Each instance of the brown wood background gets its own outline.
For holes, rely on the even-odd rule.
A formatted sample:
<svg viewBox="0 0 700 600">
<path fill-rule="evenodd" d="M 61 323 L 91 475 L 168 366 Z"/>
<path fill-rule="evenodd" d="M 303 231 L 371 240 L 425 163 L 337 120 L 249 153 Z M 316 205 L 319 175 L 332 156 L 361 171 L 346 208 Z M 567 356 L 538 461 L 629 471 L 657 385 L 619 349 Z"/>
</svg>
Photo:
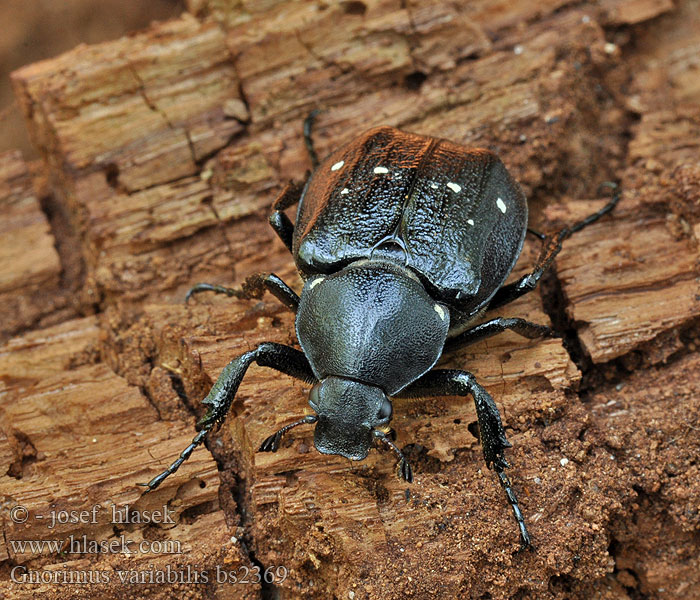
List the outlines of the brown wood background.
<svg viewBox="0 0 700 600">
<path fill-rule="evenodd" d="M 700 377 L 700 264 L 700 2 L 696 0 L 502 1 L 326 0 L 189 0 L 190 13 L 114 42 L 83 47 L 14 72 L 13 86 L 41 161 L 28 163 L 14 151 L 0 156 L 0 301 L 3 305 L 0 356 L 0 574 L 0 594 L 17 599 L 44 593 L 46 598 L 607 598 L 700 598 Z M 269 295 L 259 302 L 203 297 L 185 307 L 184 294 L 196 281 L 239 283 L 258 270 L 273 271 L 299 289 L 292 259 L 266 223 L 271 203 L 288 179 L 302 179 L 310 166 L 301 141 L 301 121 L 312 108 L 322 108 L 315 133 L 321 155 L 372 125 L 385 124 L 496 150 L 529 194 L 533 225 L 547 230 L 572 221 L 605 203 L 596 191 L 600 181 L 619 180 L 624 193 L 618 211 L 568 240 L 552 274 L 537 291 L 499 313 L 556 325 L 567 340 L 529 341 L 507 333 L 444 358 L 441 364 L 470 369 L 497 399 L 512 444 L 510 473 L 537 550 L 518 554 L 517 528 L 494 475 L 485 468 L 478 443 L 467 428 L 476 419 L 471 402 L 446 397 L 396 405 L 394 423 L 399 443 L 413 462 L 417 481 L 410 487 L 396 478 L 393 455 L 376 451 L 360 464 L 315 452 L 308 428 L 295 430 L 275 455 L 254 453 L 263 437 L 305 412 L 308 386 L 257 366 L 251 367 L 224 427 L 156 492 L 143 497 L 138 486 L 168 465 L 190 441 L 202 399 L 226 362 L 264 340 L 295 344 L 292 316 Z M 146 510 L 168 506 L 175 523 L 112 523 L 111 506 Z M 240 576 L 251 568 L 285 567 L 286 580 L 260 584 L 216 581 L 217 568 Z M 69 537 L 97 541 L 128 540 L 133 552 L 72 553 Z M 95 521 L 47 525 L 52 511 L 88 511 L 97 506 Z M 17 540 L 59 540 L 62 549 L 18 547 Z M 515 275 L 528 271 L 538 247 L 529 242 Z M 16 582 L 23 572 L 41 578 L 39 583 Z M 12 507 L 26 507 L 26 521 Z"/>
</svg>

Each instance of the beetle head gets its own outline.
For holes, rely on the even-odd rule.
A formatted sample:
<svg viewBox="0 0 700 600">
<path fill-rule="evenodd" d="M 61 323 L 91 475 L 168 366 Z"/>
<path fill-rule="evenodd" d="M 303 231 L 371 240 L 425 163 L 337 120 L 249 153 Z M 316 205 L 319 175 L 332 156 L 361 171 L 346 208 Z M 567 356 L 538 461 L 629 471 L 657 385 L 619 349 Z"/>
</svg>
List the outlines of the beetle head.
<svg viewBox="0 0 700 600">
<path fill-rule="evenodd" d="M 374 439 L 373 428 L 388 424 L 392 415 L 392 404 L 380 388 L 340 377 L 328 377 L 316 385 L 312 390 L 309 397 L 309 404 L 319 416 L 314 433 L 314 443 L 318 451 L 325 454 L 337 454 L 353 460 L 362 460 L 367 456 Z"/>
</svg>

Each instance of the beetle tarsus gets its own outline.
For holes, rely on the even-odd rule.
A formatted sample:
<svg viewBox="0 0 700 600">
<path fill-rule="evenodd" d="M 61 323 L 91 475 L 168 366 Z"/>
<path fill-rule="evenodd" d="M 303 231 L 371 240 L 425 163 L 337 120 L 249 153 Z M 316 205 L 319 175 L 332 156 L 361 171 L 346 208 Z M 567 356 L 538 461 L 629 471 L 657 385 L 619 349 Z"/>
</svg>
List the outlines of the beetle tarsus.
<svg viewBox="0 0 700 600">
<path fill-rule="evenodd" d="M 208 291 L 220 294 L 225 294 L 228 296 L 233 296 L 236 294 L 237 290 L 215 284 L 203 283 L 198 283 L 189 289 L 185 297 L 185 303 L 188 303 L 196 295 L 203 292 Z"/>
<path fill-rule="evenodd" d="M 519 528 L 521 545 L 521 550 L 528 549 L 533 549 L 530 537 L 525 524 L 523 516 L 518 504 L 517 498 L 511 487 L 510 481 L 506 474 L 501 470 L 496 469 L 496 472 L 499 478 L 499 481 L 505 492 L 512 509 Z"/>
<path fill-rule="evenodd" d="M 621 193 L 618 185 L 613 182 L 604 182 L 598 187 L 609 187 L 612 191 L 612 195 L 611 199 L 603 208 L 580 221 L 568 228 L 568 234 L 564 239 L 579 231 L 590 224 L 596 221 L 613 210 L 618 203 L 621 197 Z"/>
<path fill-rule="evenodd" d="M 270 292 L 288 308 L 296 313 L 299 302 L 299 297 L 283 280 L 273 273 L 262 273 L 248 277 L 241 288 L 230 288 L 216 284 L 200 283 L 192 287 L 187 293 L 185 299 L 186 304 L 196 294 L 208 291 L 242 299 L 260 299 L 266 290 Z"/>
<path fill-rule="evenodd" d="M 321 111 L 320 109 L 313 109 L 308 115 L 304 121 L 303 128 L 303 133 L 304 141 L 314 170 L 319 166 L 319 160 L 315 148 L 312 135 L 313 124 L 314 124 L 316 118 Z"/>
<path fill-rule="evenodd" d="M 263 441 L 258 450 L 260 452 L 275 452 L 278 450 L 281 439 L 281 435 L 277 432 L 270 436 Z"/>
<path fill-rule="evenodd" d="M 411 483 L 413 482 L 413 475 L 412 468 L 409 462 L 404 458 L 399 463 L 399 469 L 402 477 L 406 482 Z"/>
<path fill-rule="evenodd" d="M 166 469 L 147 483 L 138 483 L 137 485 L 149 488 L 143 492 L 146 493 L 156 489 L 166 478 L 177 471 L 183 462 L 184 463 L 192 453 L 203 441 L 209 429 L 201 431 L 195 436 L 190 444 L 185 448 L 177 459 Z"/>
</svg>

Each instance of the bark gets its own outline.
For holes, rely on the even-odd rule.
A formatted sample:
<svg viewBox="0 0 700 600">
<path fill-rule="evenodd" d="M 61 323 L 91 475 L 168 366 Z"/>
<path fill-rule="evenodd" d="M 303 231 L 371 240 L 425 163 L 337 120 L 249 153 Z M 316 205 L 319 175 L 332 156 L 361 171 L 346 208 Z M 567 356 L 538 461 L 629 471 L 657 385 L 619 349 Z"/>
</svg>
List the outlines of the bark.
<svg viewBox="0 0 700 600">
<path fill-rule="evenodd" d="M 697 0 L 607 0 L 597 3 L 558 0 L 456 3 L 371 0 L 334 3 L 190 1 L 190 14 L 114 42 L 80 48 L 13 73 L 13 84 L 43 164 L 26 166 L 16 154 L 0 157 L 0 190 L 6 219 L 0 244 L 0 292 L 6 311 L 0 360 L 3 594 L 19 598 L 42 591 L 49 597 L 168 597 L 399 598 L 689 598 L 700 587 L 698 477 L 699 370 L 700 90 L 697 75 L 700 23 Z M 439 366 L 471 370 L 497 401 L 512 445 L 509 473 L 536 548 L 519 554 L 516 526 L 496 477 L 483 463 L 472 402 L 452 396 L 396 403 L 393 425 L 417 477 L 410 487 L 396 477 L 394 455 L 376 450 L 360 463 L 315 452 L 310 427 L 292 430 L 276 454 L 255 453 L 263 438 L 307 412 L 308 385 L 252 365 L 226 421 L 179 470 L 150 495 L 138 487 L 172 462 L 193 437 L 202 399 L 227 362 L 265 340 L 296 345 L 293 316 L 270 295 L 248 301 L 202 295 L 186 306 L 183 295 L 197 281 L 236 285 L 255 272 L 275 272 L 298 291 L 302 287 L 291 257 L 266 223 L 271 204 L 288 180 L 303 180 L 311 166 L 301 137 L 301 121 L 313 108 L 321 108 L 314 134 L 322 156 L 370 126 L 385 124 L 495 150 L 529 195 L 532 226 L 546 231 L 571 223 L 606 203 L 599 182 L 618 180 L 624 196 L 616 212 L 570 238 L 541 289 L 494 313 L 553 324 L 564 339 L 525 340 L 510 332 L 444 357 Z M 128 505 L 140 511 L 160 511 L 155 523 L 115 523 L 111 511 Z M 529 239 L 511 278 L 527 273 L 537 257 L 539 242 Z M 117 541 L 118 550 L 78 553 L 69 541 Z M 20 565 L 45 577 L 39 584 L 10 582 L 12 568 Z M 63 549 L 18 548 L 17 540 L 59 540 Z M 52 511 L 74 511 L 75 519 L 49 528 Z M 255 569 L 272 569 L 273 582 L 256 582 Z M 66 579 L 95 580 L 97 571 L 108 581 L 78 585 Z M 10 512 L 16 504 L 27 508 L 27 521 Z"/>
</svg>

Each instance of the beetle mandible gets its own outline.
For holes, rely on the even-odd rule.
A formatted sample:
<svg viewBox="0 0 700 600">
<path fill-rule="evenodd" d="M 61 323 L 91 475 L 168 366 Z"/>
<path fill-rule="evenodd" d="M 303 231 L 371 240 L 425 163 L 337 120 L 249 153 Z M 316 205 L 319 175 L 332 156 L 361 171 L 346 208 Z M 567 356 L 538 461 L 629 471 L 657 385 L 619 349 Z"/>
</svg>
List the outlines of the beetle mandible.
<svg viewBox="0 0 700 600">
<path fill-rule="evenodd" d="M 496 318 L 474 325 L 486 310 L 503 306 L 533 289 L 560 250 L 564 239 L 612 210 L 620 198 L 615 184 L 612 199 L 604 208 L 572 226 L 546 236 L 527 228 L 528 212 L 525 195 L 494 152 L 461 146 L 446 140 L 408 133 L 384 125 L 367 131 L 319 162 L 310 137 L 314 113 L 304 123 L 304 137 L 314 168 L 304 187 L 290 183 L 275 204 L 269 223 L 292 254 L 304 284 L 300 297 L 274 273 L 252 276 L 240 289 L 202 283 L 191 288 L 186 298 L 206 290 L 244 298 L 260 297 L 267 289 L 296 314 L 296 332 L 302 351 L 268 341 L 228 363 L 204 401 L 209 410 L 197 424 L 199 434 L 168 468 L 145 485 L 153 491 L 186 460 L 214 426 L 223 422 L 248 367 L 254 362 L 314 384 L 308 399 L 314 413 L 288 424 L 263 441 L 259 451 L 276 452 L 284 433 L 302 424 L 315 424 L 314 443 L 319 452 L 362 461 L 376 439 L 397 454 L 400 476 L 410 483 L 413 478 L 411 466 L 391 438 L 392 398 L 452 395 L 474 397 L 482 449 L 487 466 L 495 471 L 516 517 L 522 547 L 532 546 L 524 519 L 505 469 L 509 466 L 503 452 L 509 446 L 496 404 L 490 394 L 467 371 L 433 369 L 442 354 L 509 330 L 531 339 L 554 335 L 550 328 L 518 318 Z M 511 284 L 504 284 L 521 251 L 527 230 L 543 240 L 543 249 L 532 271 Z M 298 211 L 294 225 L 283 211 L 298 201 Z"/>
</svg>

